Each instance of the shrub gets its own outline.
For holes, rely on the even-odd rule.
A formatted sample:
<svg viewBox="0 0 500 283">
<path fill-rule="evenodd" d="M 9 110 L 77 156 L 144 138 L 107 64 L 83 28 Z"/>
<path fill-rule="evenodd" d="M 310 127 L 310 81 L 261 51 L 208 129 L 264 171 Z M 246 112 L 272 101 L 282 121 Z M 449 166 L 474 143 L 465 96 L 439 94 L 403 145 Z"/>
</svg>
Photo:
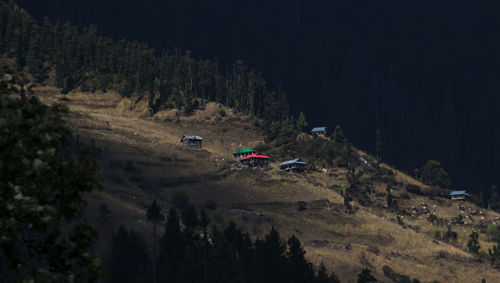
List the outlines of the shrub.
<svg viewBox="0 0 500 283">
<path fill-rule="evenodd" d="M 405 275 L 398 273 L 388 266 L 386 265 L 384 266 L 383 267 L 383 271 L 384 275 L 395 282 L 402 283 L 411 283 L 411 278 L 406 275 Z"/>
<path fill-rule="evenodd" d="M 449 188 L 451 185 L 451 181 L 448 177 L 448 173 L 442 168 L 440 162 L 434 160 L 430 160 L 420 169 L 415 169 L 414 171 L 417 178 L 423 182 L 428 185 L 432 185 L 439 186 L 445 188 Z"/>
<path fill-rule="evenodd" d="M 500 242 L 500 230 L 497 225 L 493 224 L 489 224 L 487 227 L 487 231 L 488 239 L 492 241 L 499 242 Z"/>
<path fill-rule="evenodd" d="M 225 117 L 226 115 L 226 113 L 224 109 L 220 109 L 218 112 L 218 113 L 221 117 Z"/>
<path fill-rule="evenodd" d="M 298 211 L 303 211 L 307 209 L 306 204 L 306 202 L 302 201 L 298 201 L 297 203 L 298 207 Z"/>
</svg>

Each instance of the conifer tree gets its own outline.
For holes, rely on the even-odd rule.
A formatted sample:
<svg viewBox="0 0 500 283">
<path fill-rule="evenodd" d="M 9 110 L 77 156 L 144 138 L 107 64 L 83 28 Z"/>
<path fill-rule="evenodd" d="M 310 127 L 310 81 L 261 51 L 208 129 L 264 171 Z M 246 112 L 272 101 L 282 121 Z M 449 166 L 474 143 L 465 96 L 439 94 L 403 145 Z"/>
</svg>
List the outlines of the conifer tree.
<svg viewBox="0 0 500 283">
<path fill-rule="evenodd" d="M 283 274 L 285 274 L 286 270 L 284 270 L 285 263 L 284 258 L 286 247 L 277 230 L 273 227 L 263 240 L 258 240 L 255 242 L 256 256 L 255 262 L 256 264 L 257 278 L 259 282 L 267 283 L 268 282 L 279 282 Z"/>
<path fill-rule="evenodd" d="M 171 208 L 169 211 L 165 228 L 165 232 L 160 242 L 157 269 L 156 276 L 157 274 L 157 282 L 165 282 L 169 281 L 174 282 L 180 282 L 181 278 L 184 276 L 183 269 L 185 262 L 185 240 L 181 230 L 179 217 L 175 209 Z"/>
<path fill-rule="evenodd" d="M 297 117 L 296 126 L 298 131 L 304 132 L 306 129 L 308 125 L 306 118 L 303 112 L 300 112 L 298 119 Z"/>
<path fill-rule="evenodd" d="M 153 223 L 153 259 L 152 257 L 153 263 L 153 282 L 155 282 L 156 276 L 155 274 L 156 270 L 156 265 L 158 253 L 157 242 L 157 225 L 164 221 L 164 217 L 161 211 L 161 209 L 157 203 L 155 199 L 150 206 L 147 211 L 147 219 Z"/>
<path fill-rule="evenodd" d="M 488 203 L 489 208 L 495 210 L 499 210 L 500 208 L 500 198 L 499 193 L 497 189 L 496 185 L 492 185 L 491 188 L 491 192 L 490 199 Z"/>
<path fill-rule="evenodd" d="M 392 194 L 391 193 L 391 188 L 389 184 L 386 185 L 386 190 L 387 194 L 386 199 L 387 207 L 391 208 L 393 205 L 394 198 Z"/>
<path fill-rule="evenodd" d="M 340 125 L 337 125 L 335 128 L 333 136 L 333 140 L 336 145 L 344 145 L 345 141 L 345 137 L 341 128 Z"/>
<path fill-rule="evenodd" d="M 136 233 L 132 229 L 129 233 L 124 226 L 120 225 L 117 233 L 113 235 L 111 257 L 107 274 L 107 282 L 113 283 L 126 282 L 134 283 L 137 282 L 152 282 L 151 269 L 151 262 L 145 244 L 141 241 Z"/>
<path fill-rule="evenodd" d="M 314 271 L 312 267 L 312 264 L 305 259 L 305 252 L 299 240 L 293 234 L 287 241 L 288 248 L 287 255 L 288 266 L 289 270 L 288 270 L 287 274 L 290 278 L 290 282 L 312 282 L 314 278 Z"/>
<path fill-rule="evenodd" d="M 381 136 L 381 134 L 380 130 L 377 130 L 376 133 L 376 155 L 377 163 L 379 163 L 381 158 L 382 148 L 383 144 Z"/>
</svg>

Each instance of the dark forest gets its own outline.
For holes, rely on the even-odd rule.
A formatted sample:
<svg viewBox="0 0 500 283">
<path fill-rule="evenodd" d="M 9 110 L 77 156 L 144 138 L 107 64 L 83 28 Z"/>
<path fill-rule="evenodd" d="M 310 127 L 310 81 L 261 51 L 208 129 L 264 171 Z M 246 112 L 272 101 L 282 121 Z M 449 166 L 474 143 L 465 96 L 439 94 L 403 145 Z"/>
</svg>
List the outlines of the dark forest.
<svg viewBox="0 0 500 283">
<path fill-rule="evenodd" d="M 500 138 L 498 130 L 500 121 L 497 117 L 499 81 L 499 19 L 496 13 L 499 5 L 489 1 L 478 3 L 466 1 L 386 1 L 382 3 L 370 1 L 260 1 L 245 2 L 225 1 L 101 1 L 85 0 L 68 2 L 60 0 L 43 1 L 19 0 L 20 4 L 40 19 L 43 15 L 62 22 L 70 21 L 81 26 L 93 23 L 114 39 L 138 40 L 147 43 L 158 50 L 178 48 L 191 51 L 201 58 L 216 58 L 223 67 L 230 70 L 234 60 L 241 59 L 249 66 L 263 72 L 271 87 L 284 86 L 293 113 L 304 112 L 311 124 L 333 126 L 339 123 L 356 146 L 371 152 L 375 152 L 375 133 L 377 129 L 381 131 L 385 149 L 382 155 L 384 160 L 410 172 L 430 159 L 439 160 L 450 174 L 455 186 L 478 192 L 482 190 L 488 191 L 491 184 L 498 183 L 498 164 L 500 156 L 496 148 Z"/>
</svg>

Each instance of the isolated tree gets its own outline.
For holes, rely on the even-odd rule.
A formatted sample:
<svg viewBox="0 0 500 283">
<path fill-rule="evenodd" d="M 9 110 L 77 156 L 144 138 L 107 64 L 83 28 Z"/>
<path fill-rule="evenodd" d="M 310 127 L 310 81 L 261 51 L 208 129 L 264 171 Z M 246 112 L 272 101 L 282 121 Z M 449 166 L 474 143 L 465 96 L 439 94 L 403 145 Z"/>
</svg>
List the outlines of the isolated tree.
<svg viewBox="0 0 500 283">
<path fill-rule="evenodd" d="M 300 112 L 299 116 L 296 122 L 296 126 L 297 130 L 302 132 L 305 131 L 308 125 L 306 118 L 303 112 Z"/>
<path fill-rule="evenodd" d="M 155 271 L 156 273 L 156 265 L 158 253 L 157 242 L 157 225 L 162 223 L 165 220 L 160 208 L 155 199 L 150 206 L 147 211 L 147 219 L 153 223 L 153 259 L 152 257 L 153 263 L 153 282 L 155 282 L 156 276 Z"/>
<path fill-rule="evenodd" d="M 498 190 L 496 185 L 492 185 L 491 188 L 491 193 L 490 198 L 488 202 L 488 205 L 489 209 L 498 210 L 500 209 L 500 198 Z"/>
<path fill-rule="evenodd" d="M 457 235 L 458 236 L 456 232 L 452 231 L 450 225 L 449 227 L 448 225 L 447 230 L 444 234 L 443 232 L 443 237 L 445 241 L 455 243 L 457 239 Z"/>
<path fill-rule="evenodd" d="M 70 147 L 71 133 L 61 116 L 68 112 L 64 105 L 57 104 L 47 107 L 35 96 L 24 101 L 6 96 L 10 91 L 8 85 L 3 80 L 14 80 L 12 75 L 5 76 L 3 71 L 0 75 L 0 143 L 0 179 L 0 252 L 6 259 L 10 271 L 0 277 L 8 281 L 17 281 L 33 279 L 39 281 L 95 280 L 100 272 L 100 261 L 90 253 L 90 245 L 97 234 L 84 218 L 85 201 L 82 194 L 92 191 L 98 184 L 96 164 L 87 151 L 80 155 L 72 152 Z"/>
<path fill-rule="evenodd" d="M 386 186 L 386 190 L 387 194 L 386 199 L 387 207 L 391 208 L 393 205 L 394 200 L 394 196 L 391 193 L 391 187 L 388 183 Z"/>
<path fill-rule="evenodd" d="M 381 139 L 381 134 L 380 130 L 377 130 L 376 133 L 376 159 L 378 164 L 380 162 L 383 145 L 382 138 Z"/>
<path fill-rule="evenodd" d="M 475 231 L 474 231 L 469 235 L 469 239 L 467 244 L 467 248 L 468 248 L 470 252 L 477 254 L 478 254 L 480 249 L 480 245 L 478 240 L 479 234 Z"/>
<path fill-rule="evenodd" d="M 500 244 L 498 241 L 496 245 L 493 245 L 492 249 L 488 249 L 488 254 L 490 261 L 491 265 L 495 265 L 498 260 L 499 258 L 500 260 Z"/>
<path fill-rule="evenodd" d="M 333 136 L 333 142 L 337 145 L 344 145 L 345 141 L 346 141 L 345 138 L 344 134 L 339 124 L 335 128 Z"/>
</svg>

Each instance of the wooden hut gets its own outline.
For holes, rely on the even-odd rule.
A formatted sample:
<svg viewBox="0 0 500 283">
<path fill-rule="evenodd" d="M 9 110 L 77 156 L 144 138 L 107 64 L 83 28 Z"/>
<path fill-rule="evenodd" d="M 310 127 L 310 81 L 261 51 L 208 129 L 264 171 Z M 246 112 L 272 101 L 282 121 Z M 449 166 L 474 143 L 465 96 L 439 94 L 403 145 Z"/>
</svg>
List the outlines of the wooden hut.
<svg viewBox="0 0 500 283">
<path fill-rule="evenodd" d="M 311 134 L 315 135 L 319 135 L 326 136 L 327 132 L 326 127 L 316 127 L 311 130 Z"/>
<path fill-rule="evenodd" d="M 450 193 L 451 200 L 466 200 L 471 196 L 464 190 L 462 191 L 454 191 Z"/>
<path fill-rule="evenodd" d="M 201 149 L 202 147 L 202 140 L 203 140 L 200 136 L 196 136 L 184 135 L 181 140 L 182 144 L 183 142 L 184 147 L 188 148 L 197 149 Z"/>
<path fill-rule="evenodd" d="M 246 157 L 255 153 L 255 151 L 246 147 L 244 147 L 239 150 L 232 153 L 233 157 L 237 159 L 240 159 Z"/>
<path fill-rule="evenodd" d="M 263 155 L 259 153 L 255 153 L 253 154 L 248 156 L 241 159 L 240 160 L 241 163 L 247 166 L 252 167 L 258 167 L 262 168 L 270 166 L 269 165 L 269 157 Z"/>
<path fill-rule="evenodd" d="M 292 160 L 286 161 L 280 164 L 279 166 L 281 170 L 292 172 L 302 172 L 306 170 L 307 168 L 307 163 L 300 159 L 294 159 Z"/>
</svg>

